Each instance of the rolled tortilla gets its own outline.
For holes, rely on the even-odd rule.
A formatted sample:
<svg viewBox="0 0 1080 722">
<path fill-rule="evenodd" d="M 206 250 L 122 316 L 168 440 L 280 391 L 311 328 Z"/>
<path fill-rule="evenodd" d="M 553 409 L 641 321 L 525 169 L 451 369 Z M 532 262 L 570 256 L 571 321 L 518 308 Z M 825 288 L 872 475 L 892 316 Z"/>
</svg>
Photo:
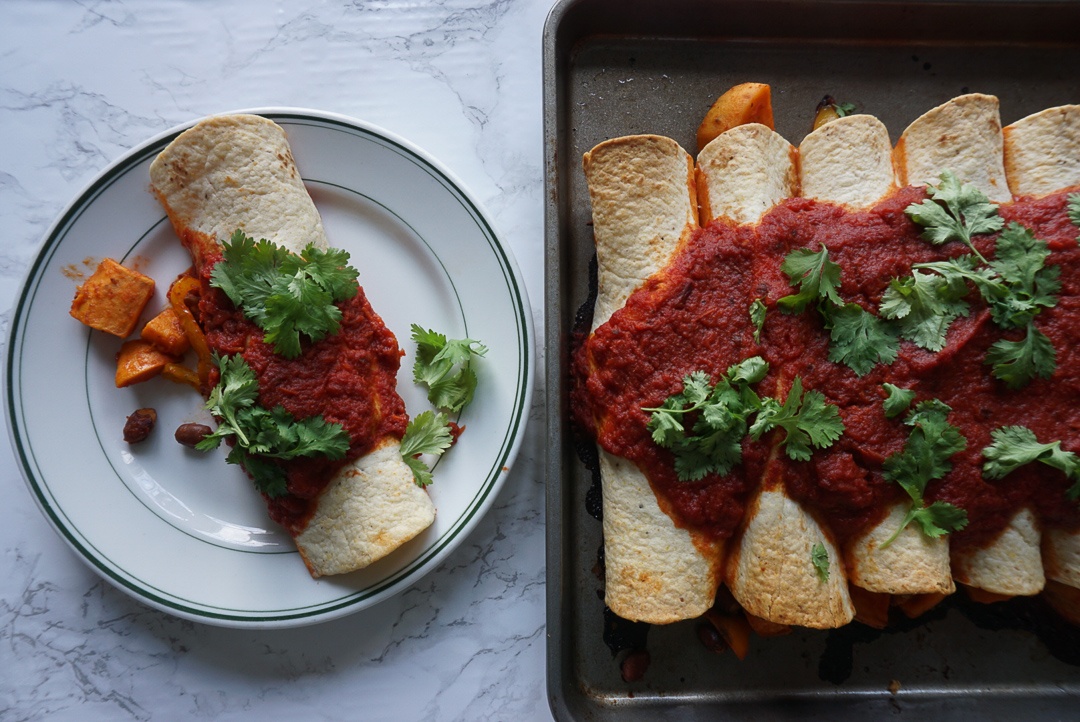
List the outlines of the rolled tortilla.
<svg viewBox="0 0 1080 722">
<path fill-rule="evenodd" d="M 598 288 L 592 330 L 600 327 L 651 276 L 664 268 L 697 227 L 693 160 L 677 143 L 665 137 L 645 135 L 617 138 L 600 144 L 584 155 L 583 164 L 590 194 L 598 268 Z M 697 544 L 688 530 L 678 527 L 662 507 L 643 472 L 636 465 L 600 449 L 606 581 L 605 602 L 614 613 L 629 620 L 663 624 L 699 616 L 712 606 L 719 581 L 720 544 Z"/>
<path fill-rule="evenodd" d="M 1045 585 L 1045 579 L 1040 549 L 1041 534 L 1034 513 L 1026 508 L 1015 514 L 1005 529 L 988 547 L 953 554 L 953 575 L 957 582 L 997 594 L 1019 596 L 1028 596 L 1040 593 Z"/>
<path fill-rule="evenodd" d="M 912 184 L 934 182 L 945 169 L 956 173 L 961 182 L 974 184 L 996 203 L 1013 200 L 1004 167 L 1004 133 L 1001 128 L 997 97 L 973 94 L 955 98 L 918 118 L 905 130 L 895 150 L 894 158 L 899 176 Z M 1033 514 L 1027 509 L 1017 512 L 1003 533 L 988 546 L 978 549 L 964 549 L 951 553 L 953 576 L 957 581 L 998 594 L 1034 594 L 1041 590 L 1045 581 L 1040 551 L 1041 535 Z M 1014 158 L 1029 157 L 1022 140 L 1026 133 L 1014 137 Z"/>
<path fill-rule="evenodd" d="M 799 174 L 802 196 L 845 206 L 852 210 L 863 210 L 871 207 L 894 191 L 897 185 L 892 163 L 892 145 L 887 128 L 881 121 L 870 115 L 859 114 L 846 116 L 824 124 L 806 136 L 799 147 Z"/>
<path fill-rule="evenodd" d="M 742 525 L 726 561 L 724 581 L 745 611 L 774 623 L 823 628 L 842 626 L 852 620 L 855 612 L 848 593 L 845 572 L 831 534 L 784 491 L 783 480 L 775 475 L 776 463 L 771 459 L 766 468 L 766 477 L 748 505 Z M 699 193 L 706 200 L 702 204 L 702 224 L 721 218 L 740 224 L 756 224 L 773 207 L 797 191 L 797 152 L 784 138 L 762 124 L 746 124 L 723 133 L 703 148 L 698 158 Z M 817 543 L 823 545 L 829 558 L 829 575 L 823 580 L 813 563 L 812 550 Z"/>
<path fill-rule="evenodd" d="M 1004 166 L 1010 191 L 1015 197 L 1034 196 L 1039 197 L 1068 188 L 1080 186 L 1080 104 L 1050 108 L 1021 119 L 1003 129 L 1004 145 Z"/>
<path fill-rule="evenodd" d="M 323 249 L 329 245 L 318 213 L 304 186 L 283 130 L 271 121 L 251 114 L 213 117 L 180 134 L 150 165 L 151 188 L 164 206 L 176 232 L 190 252 L 197 267 L 202 267 L 210 251 L 239 228 L 255 239 L 265 238 L 298 253 L 310 242 Z M 431 525 L 436 509 L 427 493 L 416 485 L 400 454 L 400 440 L 389 436 L 376 444 L 376 449 L 340 470 L 319 496 L 313 516 L 294 540 L 313 577 L 359 570 L 390 553 Z"/>
<path fill-rule="evenodd" d="M 1003 129 L 1005 168 L 1011 193 L 1017 197 L 1041 197 L 1064 189 L 1080 187 L 1080 105 L 1068 105 L 1046 109 L 1016 121 Z M 1044 532 L 1042 542 L 1043 568 L 1047 578 L 1074 587 L 1080 587 L 1080 533 L 1049 529 Z"/>
<path fill-rule="evenodd" d="M 887 128 L 881 121 L 871 115 L 852 115 L 829 122 L 807 135 L 800 146 L 800 176 L 803 196 L 843 205 L 854 211 L 869 209 L 897 188 L 892 160 L 893 149 Z M 930 539 L 911 524 L 887 546 L 881 547 L 892 536 L 906 515 L 909 503 L 899 503 L 892 506 L 882 522 L 849 542 L 844 549 L 850 582 L 868 591 L 894 594 L 951 593 L 956 590 L 951 575 L 948 538 Z"/>
<path fill-rule="evenodd" d="M 727 219 L 737 225 L 756 224 L 774 206 L 795 194 L 798 182 L 795 158 L 797 151 L 781 136 L 765 125 L 750 123 L 730 129 L 713 140 L 702 149 L 697 158 L 698 193 L 702 226 L 719 218 Z"/>
<path fill-rule="evenodd" d="M 910 124 L 899 139 L 894 156 L 901 186 L 937 184 L 942 169 L 952 170 L 963 182 L 974 184 L 993 202 L 1007 202 L 1012 198 L 1005 174 L 1003 155 L 1003 139 L 998 98 L 989 95 L 970 94 L 957 97 L 925 113 Z"/>
</svg>

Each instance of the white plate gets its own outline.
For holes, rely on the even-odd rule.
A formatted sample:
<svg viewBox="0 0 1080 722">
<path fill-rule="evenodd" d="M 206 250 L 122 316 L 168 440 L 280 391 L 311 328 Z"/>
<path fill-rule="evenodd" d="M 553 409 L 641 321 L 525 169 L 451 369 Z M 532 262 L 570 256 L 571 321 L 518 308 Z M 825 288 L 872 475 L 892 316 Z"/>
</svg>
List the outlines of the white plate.
<svg viewBox="0 0 1080 722">
<path fill-rule="evenodd" d="M 411 416 L 429 408 L 424 391 L 411 382 L 415 345 L 409 337 L 412 322 L 452 336 L 479 339 L 490 348 L 487 356 L 474 365 L 480 379 L 475 399 L 457 421 L 467 427 L 458 444 L 438 463 L 430 491 L 438 511 L 433 527 L 387 558 L 358 573 L 312 580 L 288 536 L 269 521 L 262 501 L 238 467 L 225 464 L 223 451 L 205 456 L 173 441 L 172 430 L 187 420 L 210 421 L 196 392 L 160 379 L 125 389 L 114 388 L 114 357 L 121 341 L 78 324 L 68 313 L 76 285 L 105 256 L 137 268 L 159 281 L 146 317 L 164 307 L 166 286 L 191 263 L 147 185 L 149 162 L 188 124 L 148 141 L 105 169 L 61 215 L 32 266 L 15 309 L 7 351 L 6 406 L 14 448 L 29 488 L 46 516 L 74 550 L 109 581 L 147 604 L 178 616 L 224 626 L 282 627 L 327 620 L 370 606 L 418 580 L 461 542 L 493 502 L 518 449 L 531 396 L 533 354 L 530 309 L 517 267 L 478 206 L 447 171 L 423 152 L 391 134 L 352 119 L 308 110 L 256 109 L 285 128 L 300 171 L 322 215 L 331 244 L 348 250 L 371 302 L 405 350 L 398 386 Z M 160 420 L 150 440 L 131 447 L 121 439 L 126 416 L 143 405 L 157 408 Z"/>
</svg>

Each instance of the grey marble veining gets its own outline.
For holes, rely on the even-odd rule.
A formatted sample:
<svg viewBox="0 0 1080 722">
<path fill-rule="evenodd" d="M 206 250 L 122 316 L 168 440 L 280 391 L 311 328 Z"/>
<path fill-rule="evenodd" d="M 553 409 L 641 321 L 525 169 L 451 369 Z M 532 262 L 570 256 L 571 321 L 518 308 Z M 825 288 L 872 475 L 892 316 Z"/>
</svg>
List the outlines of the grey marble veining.
<svg viewBox="0 0 1080 722">
<path fill-rule="evenodd" d="M 503 242 L 513 250 L 530 295 L 536 329 L 542 328 L 542 179 L 540 43 L 549 0 L 317 1 L 211 3 L 143 0 L 78 2 L 8 0 L 0 11 L 0 228 L 0 333 L 5 340 L 19 286 L 47 230 L 70 200 L 100 171 L 130 148 L 181 122 L 214 112 L 271 105 L 317 108 L 363 119 L 408 139 L 440 160 L 486 205 Z M 0 720 L 296 719 L 513 720 L 549 719 L 544 678 L 545 648 L 541 374 L 537 374 L 531 418 L 518 459 L 490 513 L 440 566 L 398 596 L 345 618 L 301 628 L 269 631 L 222 629 L 171 617 L 135 601 L 90 571 L 53 531 L 27 492 L 10 446 L 0 446 L 0 478 L 6 502 L 0 506 Z M 533 367 L 543 367 L 542 347 Z"/>
</svg>

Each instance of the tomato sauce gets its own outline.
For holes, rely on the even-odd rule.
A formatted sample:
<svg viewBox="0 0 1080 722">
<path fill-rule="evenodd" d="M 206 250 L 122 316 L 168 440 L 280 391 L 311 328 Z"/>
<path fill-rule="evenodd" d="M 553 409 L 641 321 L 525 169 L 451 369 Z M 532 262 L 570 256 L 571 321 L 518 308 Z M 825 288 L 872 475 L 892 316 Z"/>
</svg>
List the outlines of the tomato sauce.
<svg viewBox="0 0 1080 722">
<path fill-rule="evenodd" d="M 234 306 L 224 293 L 209 286 L 208 277 L 214 262 L 204 263 L 203 294 L 199 304 L 199 316 L 210 348 L 220 354 L 241 354 L 258 378 L 260 389 L 259 404 L 270 410 L 281 405 L 298 420 L 321 414 L 328 422 L 341 424 L 350 436 L 350 447 L 345 459 L 333 461 L 317 457 L 305 457 L 279 462 L 288 476 L 288 494 L 267 500 L 270 517 L 294 534 L 302 531 L 315 508 L 315 500 L 331 479 L 346 464 L 371 451 L 377 443 L 388 436 L 401 438 L 408 422 L 404 404 L 396 390 L 396 378 L 402 354 L 395 337 L 371 307 L 361 287 L 356 296 L 338 305 L 342 312 L 340 331 L 315 343 L 302 341 L 303 354 L 293 360 L 280 356 L 263 339 L 263 332 Z M 210 383 L 216 383 L 216 368 Z"/>
<path fill-rule="evenodd" d="M 1001 217 L 1027 226 L 1052 249 L 1048 263 L 1060 266 L 1062 287 L 1057 305 L 1038 314 L 1034 325 L 1050 338 L 1057 351 L 1057 367 L 1051 379 L 1037 379 L 1015 392 L 993 377 L 984 359 L 989 346 L 1003 338 L 1020 339 L 1022 332 L 1000 330 L 974 288 L 968 293 L 969 312 L 951 325 L 944 350 L 933 354 L 903 340 L 895 363 L 877 365 L 861 379 L 846 365 L 829 361 L 829 334 L 816 309 L 789 316 L 776 307 L 777 299 L 795 292 L 780 268 L 785 256 L 796 248 L 828 246 L 831 260 L 841 265 L 840 297 L 875 313 L 892 278 L 910 275 L 912 263 L 941 260 L 969 252 L 959 241 L 935 247 L 919 237 L 920 229 L 904 215 L 905 207 L 926 197 L 922 189 L 903 188 L 866 212 L 850 212 L 833 205 L 800 198 L 790 199 L 770 211 L 756 228 L 734 228 L 719 222 L 699 231 L 666 269 L 652 279 L 574 352 L 572 402 L 576 422 L 594 434 L 601 448 L 638 463 L 680 524 L 712 536 L 729 537 L 736 529 L 749 494 L 763 479 L 782 479 L 789 494 L 827 523 L 842 541 L 879 522 L 891 504 L 909 499 L 904 491 L 881 474 L 885 458 L 901 450 L 912 428 L 883 414 L 884 381 L 916 391 L 915 402 L 937 398 L 953 408 L 948 420 L 965 436 L 968 448 L 952 457 L 953 470 L 927 487 L 926 501 L 945 500 L 968 511 L 968 528 L 952 534 L 953 547 L 980 546 L 992 542 L 1019 508 L 1031 506 L 1044 527 L 1080 529 L 1079 504 L 1067 500 L 1065 474 L 1042 464 L 1029 464 L 994 482 L 982 477 L 982 449 L 991 444 L 991 431 L 1005 425 L 1027 425 L 1043 443 L 1061 439 L 1064 450 L 1080 451 L 1080 254 L 1078 231 L 1065 214 L 1066 193 L 1001 206 Z M 668 396 L 680 392 L 684 375 L 703 368 L 715 381 L 728 366 L 756 353 L 770 362 L 770 374 L 754 388 L 759 395 L 784 399 L 796 375 L 838 407 L 846 429 L 842 437 L 828 449 L 815 449 L 810 462 L 791 461 L 783 452 L 769 457 L 769 448 L 783 432 L 744 445 L 744 463 L 726 476 L 689 483 L 676 479 L 671 454 L 653 443 L 646 429 L 648 414 L 640 409 L 659 406 Z M 748 311 L 750 303 L 760 297 L 768 308 L 759 344 L 754 342 Z M 993 253 L 992 238 L 976 241 L 984 255 Z"/>
</svg>

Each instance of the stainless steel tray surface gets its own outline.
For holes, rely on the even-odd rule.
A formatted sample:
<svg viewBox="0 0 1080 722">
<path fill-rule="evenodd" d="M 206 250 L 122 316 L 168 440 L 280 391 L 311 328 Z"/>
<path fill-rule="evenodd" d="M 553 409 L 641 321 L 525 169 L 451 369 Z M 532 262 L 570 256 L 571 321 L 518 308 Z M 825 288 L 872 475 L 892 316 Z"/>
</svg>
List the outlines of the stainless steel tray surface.
<svg viewBox="0 0 1080 722">
<path fill-rule="evenodd" d="M 632 133 L 668 134 L 693 153 L 696 127 L 715 98 L 732 85 L 752 80 L 771 84 L 777 130 L 796 146 L 810 129 L 815 105 L 827 93 L 883 120 L 895 137 L 918 115 L 958 94 L 977 91 L 998 95 L 1005 124 L 1052 105 L 1080 102 L 1080 2 L 910 2 L 843 0 L 776 1 L 772 0 L 563 0 L 551 10 L 544 36 L 546 198 L 546 322 L 548 418 L 548 684 L 551 708 L 558 719 L 862 719 L 871 714 L 931 719 L 1067 719 L 1080 717 L 1080 632 L 1057 619 L 1038 598 L 987 606 L 968 603 L 959 595 L 924 618 L 881 632 L 856 623 L 832 632 L 802 630 L 785 637 L 755 640 L 747 660 L 711 653 L 697 639 L 694 621 L 661 627 L 618 624 L 604 610 L 600 575 L 601 531 L 591 473 L 582 462 L 567 419 L 567 362 L 576 314 L 588 298 L 593 249 L 588 196 L 580 164 L 582 154 L 601 140 Z M 652 660 L 642 681 L 623 682 L 619 665 L 629 648 L 644 645 Z"/>
</svg>

